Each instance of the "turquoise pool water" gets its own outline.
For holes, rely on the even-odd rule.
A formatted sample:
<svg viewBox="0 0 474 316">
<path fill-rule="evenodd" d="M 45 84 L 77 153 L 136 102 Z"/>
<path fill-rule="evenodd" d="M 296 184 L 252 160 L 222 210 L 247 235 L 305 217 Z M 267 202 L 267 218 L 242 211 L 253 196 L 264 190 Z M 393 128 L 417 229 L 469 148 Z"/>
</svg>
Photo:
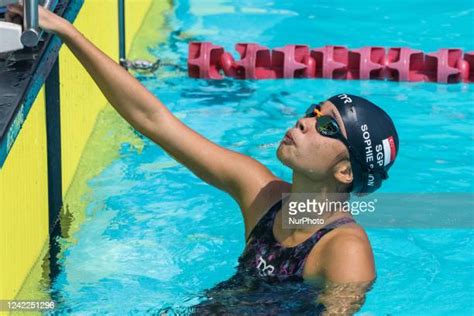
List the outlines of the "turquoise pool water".
<svg viewBox="0 0 474 316">
<path fill-rule="evenodd" d="M 188 125 L 215 142 L 256 158 L 284 179 L 290 180 L 290 170 L 282 166 L 276 158 L 276 148 L 284 133 L 304 111 L 308 104 L 341 92 L 363 95 L 383 107 L 393 118 L 400 135 L 400 150 L 398 159 L 383 190 L 389 192 L 474 192 L 474 87 L 462 84 L 449 86 L 423 83 L 412 84 L 375 81 L 294 80 L 256 81 L 209 81 L 188 79 L 185 70 L 188 39 L 211 41 L 232 52 L 236 42 L 256 42 L 271 47 L 301 43 L 315 47 L 331 44 L 347 45 L 352 48 L 368 45 L 407 46 L 428 52 L 444 47 L 458 47 L 467 51 L 474 50 L 474 10 L 472 1 L 318 1 L 311 4 L 301 0 L 288 2 L 246 1 L 177 1 L 167 21 L 174 30 L 166 44 L 149 43 L 153 53 L 169 62 L 180 64 L 183 70 L 161 69 L 156 77 L 138 77 L 142 82 Z M 74 238 L 78 242 L 64 248 L 60 255 L 60 271 L 51 289 L 54 299 L 59 300 L 59 311 L 88 314 L 108 312 L 114 314 L 156 312 L 170 307 L 179 312 L 197 303 L 201 292 L 234 275 L 238 257 L 244 247 L 243 224 L 238 207 L 230 197 L 202 182 L 147 139 L 143 153 L 138 153 L 123 143 L 119 158 L 88 183 L 93 189 L 93 202 L 87 207 L 87 218 Z M 468 229 L 370 228 L 368 232 L 375 254 L 378 279 L 359 314 L 365 315 L 474 314 L 474 230 Z M 473 209 L 456 209 L 455 205 L 448 212 L 473 212 Z"/>
</svg>

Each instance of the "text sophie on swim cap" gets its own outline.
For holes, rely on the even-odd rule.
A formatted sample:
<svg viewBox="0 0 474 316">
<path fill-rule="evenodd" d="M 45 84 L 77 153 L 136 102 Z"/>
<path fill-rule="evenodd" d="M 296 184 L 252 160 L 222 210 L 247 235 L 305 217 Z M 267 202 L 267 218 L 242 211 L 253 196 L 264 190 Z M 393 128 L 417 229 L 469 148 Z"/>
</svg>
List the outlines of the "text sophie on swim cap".
<svg viewBox="0 0 474 316">
<path fill-rule="evenodd" d="M 352 188 L 352 192 L 357 193 L 371 193 L 377 190 L 388 176 L 387 172 L 394 162 L 397 155 L 399 143 L 398 139 L 398 135 L 393 122 L 386 112 L 376 105 L 369 101 L 361 97 L 348 94 L 340 94 L 327 99 L 334 104 L 339 112 L 347 133 L 347 139 L 359 158 L 351 157 L 351 165 L 353 170 L 354 178 Z"/>
</svg>

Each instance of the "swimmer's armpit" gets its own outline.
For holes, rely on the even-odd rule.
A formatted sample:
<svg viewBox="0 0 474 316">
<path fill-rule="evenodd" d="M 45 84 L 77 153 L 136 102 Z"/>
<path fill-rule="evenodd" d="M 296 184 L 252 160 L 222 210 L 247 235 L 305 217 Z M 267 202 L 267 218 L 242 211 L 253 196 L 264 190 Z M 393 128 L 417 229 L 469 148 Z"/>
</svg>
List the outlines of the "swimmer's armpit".
<svg viewBox="0 0 474 316">
<path fill-rule="evenodd" d="M 322 315 L 352 315 L 358 311 L 361 308 L 365 301 L 365 295 L 371 288 L 373 281 L 368 282 L 346 283 L 337 283 L 331 282 L 327 283 L 322 293 L 317 297 L 317 303 L 324 305 L 324 310 Z"/>
</svg>

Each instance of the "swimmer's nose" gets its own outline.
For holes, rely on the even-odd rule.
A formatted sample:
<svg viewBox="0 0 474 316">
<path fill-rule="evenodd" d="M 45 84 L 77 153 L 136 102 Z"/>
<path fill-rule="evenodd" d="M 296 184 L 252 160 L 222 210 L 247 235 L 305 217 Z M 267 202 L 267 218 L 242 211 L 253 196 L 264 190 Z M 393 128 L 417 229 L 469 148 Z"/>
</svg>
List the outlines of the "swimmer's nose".
<svg viewBox="0 0 474 316">
<path fill-rule="evenodd" d="M 303 134 L 307 132 L 308 130 L 308 118 L 302 118 L 298 120 L 296 124 L 296 128 L 300 130 Z"/>
</svg>

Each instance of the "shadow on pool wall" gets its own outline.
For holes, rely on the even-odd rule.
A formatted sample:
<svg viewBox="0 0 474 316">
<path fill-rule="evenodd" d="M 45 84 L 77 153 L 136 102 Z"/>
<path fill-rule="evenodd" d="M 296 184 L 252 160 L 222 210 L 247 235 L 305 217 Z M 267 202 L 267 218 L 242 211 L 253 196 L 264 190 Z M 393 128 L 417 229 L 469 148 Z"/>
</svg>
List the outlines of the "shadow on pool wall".
<svg viewBox="0 0 474 316">
<path fill-rule="evenodd" d="M 128 143 L 139 151 L 143 142 L 112 108 L 90 77 L 66 46 L 62 46 L 58 57 L 60 83 L 62 188 L 63 206 L 59 220 L 52 232 L 48 231 L 48 194 L 45 96 L 43 87 L 36 99 L 0 172 L 0 205 L 4 206 L 0 212 L 0 226 L 2 258 L 0 262 L 0 300 L 20 299 L 49 299 L 49 286 L 59 270 L 60 254 L 69 243 L 74 243 L 74 234 L 79 228 L 83 220 L 90 190 L 87 182 L 118 156 L 121 143 Z M 125 9 L 127 58 L 145 58 L 150 57 L 148 44 L 163 41 L 166 37 L 163 13 L 172 7 L 169 1 L 125 0 Z M 118 13 L 118 2 L 113 0 L 100 1 L 94 0 L 83 3 L 74 25 L 97 46 L 113 59 L 118 60 L 119 52 Z M 59 245 L 56 240 L 59 235 L 68 243 Z M 48 234 L 53 236 L 50 242 Z"/>
</svg>

